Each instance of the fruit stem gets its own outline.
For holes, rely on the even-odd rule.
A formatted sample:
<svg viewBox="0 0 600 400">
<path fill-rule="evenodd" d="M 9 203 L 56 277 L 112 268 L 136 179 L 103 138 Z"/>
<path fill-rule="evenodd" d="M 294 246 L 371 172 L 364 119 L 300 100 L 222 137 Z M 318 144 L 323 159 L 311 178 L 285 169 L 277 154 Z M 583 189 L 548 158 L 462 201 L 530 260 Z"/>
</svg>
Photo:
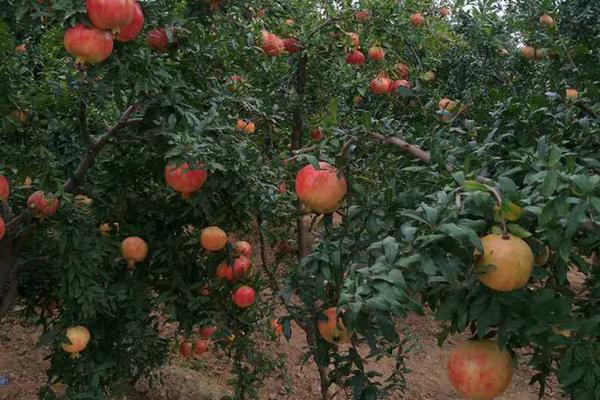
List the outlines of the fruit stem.
<svg viewBox="0 0 600 400">
<path fill-rule="evenodd" d="M 135 261 L 131 260 L 129 260 L 128 262 L 127 260 L 128 268 L 131 270 L 135 269 Z"/>
<path fill-rule="evenodd" d="M 491 195 L 495 198 L 497 205 L 498 206 L 500 210 L 499 214 L 501 219 L 502 237 L 505 241 L 510 239 L 508 232 L 507 224 L 504 216 L 504 212 L 502 210 L 503 201 L 502 197 L 500 193 L 496 188 L 488 187 L 488 190 Z"/>
</svg>

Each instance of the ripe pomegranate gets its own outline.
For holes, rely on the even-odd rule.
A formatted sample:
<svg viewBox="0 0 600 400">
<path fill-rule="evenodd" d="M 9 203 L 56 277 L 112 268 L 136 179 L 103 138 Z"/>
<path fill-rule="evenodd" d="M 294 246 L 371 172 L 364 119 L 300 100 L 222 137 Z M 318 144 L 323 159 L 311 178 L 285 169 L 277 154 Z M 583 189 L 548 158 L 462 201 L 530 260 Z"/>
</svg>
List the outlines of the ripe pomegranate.
<svg viewBox="0 0 600 400">
<path fill-rule="evenodd" d="M 236 241 L 233 246 L 233 252 L 234 256 L 244 256 L 248 258 L 252 256 L 253 250 L 252 252 L 252 247 L 249 242 L 243 241 Z"/>
<path fill-rule="evenodd" d="M 323 138 L 323 131 L 321 127 L 314 127 L 310 129 L 310 139 L 317 142 L 322 140 Z"/>
<path fill-rule="evenodd" d="M 353 99 L 353 103 L 355 107 L 359 107 L 362 103 L 363 102 L 363 98 L 362 96 L 356 95 Z"/>
<path fill-rule="evenodd" d="M 148 247 L 146 242 L 142 239 L 136 236 L 132 236 L 127 238 L 122 241 L 121 246 L 121 252 L 123 259 L 127 262 L 129 267 L 134 268 L 136 263 L 145 260 L 148 254 Z"/>
<path fill-rule="evenodd" d="M 408 78 L 409 74 L 409 66 L 403 63 L 397 63 L 395 66 L 395 70 L 397 74 L 401 77 L 405 79 Z"/>
<path fill-rule="evenodd" d="M 282 182 L 278 185 L 277 189 L 277 193 L 279 194 L 283 194 L 287 192 L 287 184 L 286 182 Z"/>
<path fill-rule="evenodd" d="M 89 330 L 83 326 L 74 326 L 68 328 L 66 332 L 66 336 L 70 343 L 62 343 L 62 349 L 66 352 L 71 354 L 70 358 L 75 359 L 80 357 L 80 353 L 86 348 L 90 341 L 91 337 Z"/>
<path fill-rule="evenodd" d="M 22 125 L 26 125 L 28 121 L 29 113 L 25 110 L 18 109 L 11 112 L 11 115 Z"/>
<path fill-rule="evenodd" d="M 284 334 L 283 333 L 283 327 L 281 323 L 280 323 L 278 319 L 272 319 L 271 322 L 271 327 L 275 334 L 278 335 Z"/>
<path fill-rule="evenodd" d="M 338 209 L 347 192 L 347 185 L 344 177 L 339 177 L 337 169 L 325 162 L 319 162 L 320 170 L 315 169 L 312 165 L 308 165 L 302 168 L 297 174 L 295 184 L 295 190 L 300 202 L 315 212 L 324 214 L 331 213 Z"/>
<path fill-rule="evenodd" d="M 277 56 L 281 55 L 285 52 L 285 48 L 284 41 L 280 37 L 265 30 L 263 30 L 262 33 L 263 42 L 261 47 L 264 53 L 268 56 Z"/>
<path fill-rule="evenodd" d="M 6 231 L 5 223 L 3 218 L 1 216 L 0 218 L 0 240 L 2 240 L 5 235 Z"/>
<path fill-rule="evenodd" d="M 385 52 L 383 48 L 379 46 L 373 46 L 369 49 L 368 53 L 368 57 L 373 60 L 376 61 L 382 61 L 385 57 Z"/>
<path fill-rule="evenodd" d="M 468 341 L 458 346 L 451 352 L 447 367 L 448 376 L 451 383 L 457 393 L 466 399 L 491 400 L 502 394 L 510 385 L 513 373 L 511 357 L 509 353 L 501 350 L 495 341 L 488 340 Z"/>
<path fill-rule="evenodd" d="M 133 4 L 133 17 L 129 24 L 121 28 L 120 32 L 115 36 L 115 40 L 122 42 L 128 42 L 134 39 L 138 36 L 142 29 L 144 24 L 144 15 L 140 5 L 136 0 L 132 0 Z"/>
<path fill-rule="evenodd" d="M 134 13 L 134 0 L 86 0 L 86 7 L 88 17 L 94 26 L 101 29 L 110 30 L 116 33 L 122 28 L 126 26 L 132 21 Z"/>
<path fill-rule="evenodd" d="M 367 10 L 360 10 L 355 13 L 355 20 L 360 23 L 364 23 L 368 21 L 370 18 L 370 12 Z"/>
<path fill-rule="evenodd" d="M 113 46 L 112 36 L 110 32 L 95 28 L 91 28 L 81 24 L 77 24 L 66 31 L 64 37 L 64 47 L 68 53 L 76 57 L 76 65 L 95 64 L 101 62 L 108 58 L 112 52 Z"/>
<path fill-rule="evenodd" d="M 221 250 L 226 247 L 227 241 L 227 233 L 220 228 L 216 226 L 209 226 L 201 231 L 200 238 L 200 244 L 205 250 L 210 251 L 216 252 Z"/>
<path fill-rule="evenodd" d="M 42 219 L 51 216 L 55 214 L 59 206 L 59 202 L 58 198 L 46 198 L 44 191 L 36 191 L 29 197 L 27 201 L 27 205 L 29 209 L 34 217 Z"/>
<path fill-rule="evenodd" d="M 439 102 L 437 107 L 441 110 L 446 110 L 450 112 L 454 110 L 456 107 L 457 103 L 454 101 L 448 98 L 442 98 Z"/>
<path fill-rule="evenodd" d="M 186 341 L 181 342 L 181 343 L 179 347 L 179 352 L 182 357 L 187 358 L 191 357 L 193 351 L 193 347 L 192 343 L 186 340 Z"/>
<path fill-rule="evenodd" d="M 549 28 L 554 28 L 555 26 L 555 22 L 553 18 L 550 15 L 546 14 L 542 14 L 544 15 L 540 16 L 540 24 L 542 27 Z"/>
<path fill-rule="evenodd" d="M 404 79 L 400 80 L 396 80 L 392 82 L 391 90 L 394 94 L 396 92 L 399 87 L 404 87 L 408 89 L 412 89 L 412 86 L 410 82 Z"/>
<path fill-rule="evenodd" d="M 390 79 L 386 76 L 382 74 L 381 74 L 370 82 L 370 89 L 374 94 L 378 95 L 382 95 L 390 93 L 392 88 L 392 83 Z"/>
<path fill-rule="evenodd" d="M 506 239 L 502 235 L 490 234 L 481 239 L 483 246 L 484 254 L 476 254 L 475 259 L 475 268 L 478 273 L 479 280 L 485 285 L 494 290 L 507 292 L 521 288 L 527 284 L 532 272 L 534 260 L 533 252 L 527 243 L 521 239 L 512 235 L 508 235 Z"/>
<path fill-rule="evenodd" d="M 322 338 L 329 343 L 333 344 L 344 343 L 348 341 L 350 337 L 349 333 L 342 320 L 337 314 L 337 308 L 333 307 L 325 310 L 323 313 L 326 319 L 325 320 L 319 319 L 317 322 L 319 332 Z"/>
<path fill-rule="evenodd" d="M 450 12 L 449 8 L 444 6 L 439 8 L 439 13 L 442 18 L 447 17 L 450 13 Z"/>
<path fill-rule="evenodd" d="M 415 13 L 410 16 L 410 23 L 415 27 L 420 27 L 423 25 L 424 21 L 423 15 L 419 13 Z"/>
<path fill-rule="evenodd" d="M 245 256 L 242 255 L 236 259 L 235 260 L 233 266 L 233 271 L 234 279 L 240 279 L 245 277 L 248 273 L 251 267 L 251 263 L 249 259 Z"/>
<path fill-rule="evenodd" d="M 255 132 L 256 128 L 254 123 L 250 121 L 246 121 L 241 119 L 238 119 L 236 125 L 236 129 L 241 132 L 248 134 L 251 134 Z"/>
<path fill-rule="evenodd" d="M 346 55 L 346 63 L 352 65 L 360 65 L 364 64 L 365 60 L 365 56 L 364 55 L 361 51 L 356 49 L 352 51 Z"/>
<path fill-rule="evenodd" d="M 301 51 L 301 44 L 299 40 L 295 38 L 287 38 L 283 40 L 285 50 L 290 53 L 296 53 Z"/>
<path fill-rule="evenodd" d="M 168 186 L 181 193 L 181 195 L 184 199 L 188 199 L 202 188 L 208 177 L 208 172 L 201 168 L 205 165 L 199 162 L 194 165 L 195 169 L 191 169 L 188 163 L 184 163 L 177 167 L 176 165 L 172 164 L 166 166 L 165 171 L 165 179 Z"/>
<path fill-rule="evenodd" d="M 0 201 L 7 201 L 9 197 L 10 193 L 10 185 L 8 180 L 5 176 L 1 175 L 0 176 Z"/>
<path fill-rule="evenodd" d="M 427 71 L 423 76 L 426 81 L 429 82 L 434 82 L 437 78 L 435 72 L 431 71 Z"/>
<path fill-rule="evenodd" d="M 353 32 L 347 32 L 346 34 L 350 39 L 352 45 L 355 49 L 359 49 L 360 47 L 360 38 L 358 34 Z"/>
<path fill-rule="evenodd" d="M 214 326 L 211 326 L 207 327 L 203 327 L 199 328 L 199 333 L 201 337 L 207 338 L 211 336 L 216 332 L 217 328 Z"/>
<path fill-rule="evenodd" d="M 15 48 L 15 52 L 20 53 L 26 53 L 27 51 L 26 45 L 24 44 L 20 44 L 22 45 L 17 45 Z"/>
<path fill-rule="evenodd" d="M 194 342 L 193 350 L 194 356 L 198 357 L 205 353 L 208 349 L 209 343 L 209 341 L 204 339 L 199 339 Z"/>
<path fill-rule="evenodd" d="M 578 99 L 579 95 L 579 92 L 575 89 L 571 88 L 567 88 L 565 93 L 567 98 L 571 100 L 575 100 Z M 0 198 L 1 200 L 1 195 Z"/>
<path fill-rule="evenodd" d="M 233 303 L 238 307 L 243 309 L 252 306 L 255 302 L 256 298 L 256 294 L 255 290 L 251 287 L 247 286 L 240 286 L 234 293 L 232 297 Z"/>
<path fill-rule="evenodd" d="M 168 49 L 169 45 L 169 41 L 165 28 L 157 28 L 148 32 L 147 37 L 147 42 L 152 48 L 158 52 L 164 52 Z"/>
<path fill-rule="evenodd" d="M 232 265 L 228 265 L 226 260 L 222 261 L 217 267 L 216 272 L 216 277 L 220 280 L 224 281 L 233 282 L 234 280 L 234 273 Z"/>
<path fill-rule="evenodd" d="M 534 58 L 535 54 L 535 50 L 533 47 L 527 46 L 525 46 L 520 49 L 522 57 L 528 60 L 530 60 Z"/>
</svg>

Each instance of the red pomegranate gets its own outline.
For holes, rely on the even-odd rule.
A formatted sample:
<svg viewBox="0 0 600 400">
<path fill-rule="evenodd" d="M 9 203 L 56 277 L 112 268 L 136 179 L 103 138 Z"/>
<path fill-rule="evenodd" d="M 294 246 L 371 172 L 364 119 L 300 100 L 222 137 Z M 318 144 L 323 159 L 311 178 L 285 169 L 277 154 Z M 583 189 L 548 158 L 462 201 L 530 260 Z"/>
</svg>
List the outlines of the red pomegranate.
<svg viewBox="0 0 600 400">
<path fill-rule="evenodd" d="M 404 87 L 408 89 L 412 89 L 412 86 L 410 82 L 404 79 L 400 80 L 396 80 L 392 82 L 392 85 L 391 90 L 393 93 L 396 92 L 399 87 Z"/>
<path fill-rule="evenodd" d="M 354 50 L 352 51 L 346 55 L 346 63 L 352 65 L 360 65 L 364 64 L 365 60 L 365 57 L 363 53 L 359 50 Z"/>
<path fill-rule="evenodd" d="M 148 32 L 147 37 L 147 42 L 152 48 L 158 52 L 164 52 L 168 49 L 169 45 L 169 41 L 165 28 L 157 28 Z"/>
<path fill-rule="evenodd" d="M 55 214 L 58 208 L 59 204 L 58 198 L 46 198 L 44 191 L 36 191 L 28 198 L 27 203 L 28 208 L 30 209 L 34 217 L 39 218 L 43 218 L 51 216 Z"/>
<path fill-rule="evenodd" d="M 268 56 L 277 56 L 282 55 L 285 51 L 285 46 L 284 42 L 280 37 L 265 30 L 263 30 L 262 33 L 263 42 L 261 47 L 264 53 Z"/>
<path fill-rule="evenodd" d="M 195 163 L 195 169 L 191 169 L 188 163 L 184 163 L 178 167 L 172 164 L 168 165 L 165 169 L 165 179 L 168 186 L 181 193 L 181 194 L 184 199 L 188 199 L 202 188 L 207 179 L 208 173 L 205 169 L 201 168 L 205 165 L 201 163 Z"/>
<path fill-rule="evenodd" d="M 76 57 L 76 64 L 95 64 L 103 61 L 109 57 L 112 52 L 113 46 L 112 36 L 110 32 L 88 27 L 82 24 L 78 24 L 64 32 L 64 47 L 68 53 Z"/>
<path fill-rule="evenodd" d="M 224 281 L 233 282 L 234 280 L 234 271 L 232 266 L 227 264 L 226 260 L 222 261 L 217 267 L 216 272 L 216 277 L 220 280 Z"/>
<path fill-rule="evenodd" d="M 347 184 L 345 178 L 339 177 L 337 169 L 325 162 L 319 162 L 320 169 L 315 169 L 311 164 L 304 167 L 298 172 L 295 183 L 295 189 L 300 202 L 315 212 L 324 214 L 331 213 L 338 209 L 347 192 Z"/>
<path fill-rule="evenodd" d="M 318 142 L 322 140 L 323 138 L 323 129 L 320 127 L 314 127 L 310 129 L 310 134 L 311 140 Z"/>
<path fill-rule="evenodd" d="M 368 57 L 373 60 L 376 61 L 382 61 L 385 57 L 385 52 L 383 48 L 379 46 L 373 46 L 369 49 L 368 53 Z"/>
<path fill-rule="evenodd" d="M 256 294 L 255 290 L 251 287 L 247 286 L 242 286 L 236 290 L 231 298 L 236 306 L 243 309 L 251 306 L 255 303 L 256 299 Z"/>
<path fill-rule="evenodd" d="M 355 20 L 360 23 L 364 23 L 368 21 L 370 18 L 370 12 L 367 10 L 360 10 L 355 13 Z"/>
<path fill-rule="evenodd" d="M 180 344 L 179 348 L 179 352 L 182 357 L 187 358 L 191 357 L 193 351 L 193 347 L 191 342 L 187 341 L 184 341 Z"/>
<path fill-rule="evenodd" d="M 2 240 L 5 235 L 6 231 L 5 223 L 3 218 L 1 216 L 0 218 L 0 240 Z"/>
<path fill-rule="evenodd" d="M 405 79 L 408 78 L 409 74 L 409 68 L 406 64 L 402 63 L 397 63 L 395 66 L 396 73 L 401 77 Z"/>
<path fill-rule="evenodd" d="M 0 201 L 7 201 L 9 197 L 10 191 L 10 187 L 8 179 L 4 176 L 0 174 Z"/>
<path fill-rule="evenodd" d="M 128 25 L 133 19 L 135 8 L 134 9 L 135 4 L 134 0 L 86 0 L 86 6 L 88 17 L 94 26 L 101 29 L 110 30 L 117 32 L 122 28 Z"/>
<path fill-rule="evenodd" d="M 450 11 L 448 7 L 447 7 L 444 6 L 439 9 L 439 13 L 441 17 L 447 17 L 450 13 Z"/>
<path fill-rule="evenodd" d="M 423 25 L 424 21 L 423 15 L 419 13 L 415 13 L 410 16 L 410 23 L 415 27 L 420 27 Z"/>
<path fill-rule="evenodd" d="M 251 263 L 249 259 L 245 256 L 242 255 L 236 259 L 235 260 L 233 266 L 233 271 L 234 279 L 240 279 L 246 276 L 248 273 L 251 267 Z"/>
<path fill-rule="evenodd" d="M 285 182 L 280 182 L 280 183 L 277 188 L 277 193 L 279 194 L 283 194 L 287 192 L 287 183 Z"/>
<path fill-rule="evenodd" d="M 193 350 L 194 354 L 194 355 L 198 357 L 205 353 L 208 349 L 209 343 L 209 341 L 204 339 L 199 339 L 194 342 Z"/>
<path fill-rule="evenodd" d="M 296 53 L 301 51 L 301 44 L 299 40 L 295 38 L 287 38 L 283 40 L 285 50 L 290 53 Z"/>
<path fill-rule="evenodd" d="M 386 75 L 380 74 L 377 78 L 373 79 L 369 85 L 372 92 L 377 95 L 382 95 L 390 93 L 392 89 L 392 83 L 390 79 Z"/>
<path fill-rule="evenodd" d="M 233 246 L 233 254 L 236 256 L 240 256 L 242 255 L 248 258 L 252 256 L 253 250 L 252 252 L 252 247 L 249 242 L 243 241 L 236 241 Z"/>
<path fill-rule="evenodd" d="M 360 48 L 360 38 L 358 34 L 353 32 L 348 32 L 345 34 L 349 37 L 353 47 L 356 49 Z"/>
<path fill-rule="evenodd" d="M 207 338 L 211 336 L 216 332 L 217 328 L 214 326 L 210 326 L 206 327 L 203 327 L 199 328 L 199 333 L 201 337 Z"/>
<path fill-rule="evenodd" d="M 115 36 L 115 40 L 122 42 L 128 42 L 134 39 L 138 36 L 142 29 L 144 24 L 144 15 L 142 9 L 138 2 L 134 0 L 133 3 L 133 17 L 130 23 L 122 28 L 119 33 Z"/>
</svg>

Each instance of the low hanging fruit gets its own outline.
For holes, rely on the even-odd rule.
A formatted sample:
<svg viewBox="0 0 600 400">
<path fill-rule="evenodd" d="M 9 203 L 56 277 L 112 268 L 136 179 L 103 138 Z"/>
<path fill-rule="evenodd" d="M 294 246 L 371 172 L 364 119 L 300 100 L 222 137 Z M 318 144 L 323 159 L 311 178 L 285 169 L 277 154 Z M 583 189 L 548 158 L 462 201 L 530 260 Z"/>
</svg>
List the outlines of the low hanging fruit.
<svg viewBox="0 0 600 400">
<path fill-rule="evenodd" d="M 412 86 L 410 82 L 404 79 L 400 80 L 397 80 L 392 82 L 391 90 L 392 92 L 396 92 L 398 88 L 403 87 L 407 89 L 412 89 Z"/>
<path fill-rule="evenodd" d="M 326 214 L 331 213 L 337 210 L 347 193 L 347 184 L 345 178 L 338 176 L 338 170 L 326 162 L 319 162 L 319 170 L 311 165 L 304 166 L 298 173 L 295 182 L 295 190 L 300 202 L 312 210 L 313 212 Z"/>
<path fill-rule="evenodd" d="M 322 140 L 323 138 L 323 129 L 320 127 L 312 127 L 309 132 L 311 140 L 318 142 Z"/>
<path fill-rule="evenodd" d="M 57 211 L 59 204 L 58 198 L 46 198 L 44 191 L 36 191 L 29 197 L 27 201 L 27 205 L 33 216 L 42 219 L 54 215 Z"/>
<path fill-rule="evenodd" d="M 385 74 L 381 74 L 371 81 L 369 86 L 371 91 L 376 95 L 380 95 L 389 94 L 392 89 L 392 83 L 390 79 Z"/>
<path fill-rule="evenodd" d="M 238 307 L 243 309 L 247 308 L 251 306 L 255 303 L 256 298 L 256 294 L 255 290 L 251 287 L 247 286 L 242 286 L 236 290 L 232 296 L 233 303 Z"/>
<path fill-rule="evenodd" d="M 555 26 L 555 22 L 553 18 L 550 15 L 546 14 L 542 14 L 544 15 L 540 16 L 540 24 L 542 27 L 549 28 L 554 28 Z"/>
<path fill-rule="evenodd" d="M 233 246 L 233 252 L 234 256 L 242 256 L 242 255 L 248 258 L 252 256 L 253 250 L 252 252 L 252 247 L 249 242 L 243 241 L 236 241 Z"/>
<path fill-rule="evenodd" d="M 385 56 L 385 51 L 382 47 L 378 46 L 373 46 L 369 49 L 368 53 L 368 57 L 373 60 L 376 61 L 380 61 L 384 60 Z"/>
<path fill-rule="evenodd" d="M 355 49 L 359 49 L 360 47 L 360 38 L 358 34 L 354 32 L 347 32 L 346 34 L 348 38 L 349 38 L 352 45 Z"/>
<path fill-rule="evenodd" d="M 0 218 L 0 240 L 2 240 L 4 238 L 6 231 L 5 223 L 3 218 L 1 216 Z"/>
<path fill-rule="evenodd" d="M 565 92 L 567 99 L 572 100 L 577 100 L 579 96 L 579 92 L 575 89 L 571 88 L 567 88 Z"/>
<path fill-rule="evenodd" d="M 135 267 L 135 264 L 144 260 L 145 260 L 148 254 L 148 246 L 146 242 L 142 239 L 138 237 L 134 236 L 133 237 L 129 237 L 122 241 L 121 246 L 121 251 L 123 259 L 127 262 L 129 267 L 131 268 Z"/>
<path fill-rule="evenodd" d="M 113 48 L 113 42 L 111 33 L 100 29 L 88 27 L 82 24 L 77 24 L 65 32 L 64 39 L 64 47 L 68 53 L 76 57 L 76 65 L 95 64 L 106 60 L 112 52 Z"/>
<path fill-rule="evenodd" d="M 289 53 L 296 53 L 300 52 L 302 48 L 299 40 L 295 38 L 287 38 L 283 40 L 284 45 L 284 49 Z"/>
<path fill-rule="evenodd" d="M 193 352 L 193 346 L 191 342 L 187 341 L 183 341 L 182 343 L 181 341 L 179 348 L 179 352 L 182 357 L 187 358 L 191 357 L 191 356 Z"/>
<path fill-rule="evenodd" d="M 238 119 L 236 125 L 236 129 L 241 132 L 248 134 L 252 134 L 255 132 L 256 128 L 254 123 L 250 121 L 246 121 L 242 119 Z"/>
<path fill-rule="evenodd" d="M 423 76 L 424 80 L 425 80 L 428 82 L 432 82 L 436 81 L 437 77 L 434 71 L 427 71 Z"/>
<path fill-rule="evenodd" d="M 444 98 L 440 100 L 438 104 L 438 108 L 441 110 L 446 110 L 450 112 L 452 112 L 456 107 L 457 103 L 454 101 L 448 98 Z"/>
<path fill-rule="evenodd" d="M 63 343 L 62 347 L 64 351 L 71 354 L 70 358 L 75 359 L 80 357 L 80 353 L 86 348 L 90 341 L 91 337 L 89 330 L 83 326 L 74 326 L 68 328 L 66 332 L 66 336 L 70 343 Z"/>
<path fill-rule="evenodd" d="M 199 163 L 194 164 L 194 168 L 193 170 L 187 162 L 178 166 L 171 164 L 167 165 L 165 169 L 165 179 L 168 186 L 180 193 L 184 199 L 188 199 L 202 188 L 208 177 L 208 172 L 203 168 L 205 164 Z"/>
<path fill-rule="evenodd" d="M 216 252 L 224 249 L 227 243 L 227 233 L 220 228 L 216 226 L 211 226 L 202 230 L 200 236 L 200 243 L 202 247 L 206 250 Z"/>
<path fill-rule="evenodd" d="M 262 37 L 263 41 L 261 47 L 264 53 L 268 56 L 272 57 L 281 55 L 285 53 L 285 48 L 284 41 L 280 37 L 265 30 L 262 30 Z"/>
<path fill-rule="evenodd" d="M 218 279 L 222 281 L 233 282 L 234 280 L 234 275 L 233 266 L 229 265 L 226 260 L 224 260 L 217 266 L 215 274 Z"/>
<path fill-rule="evenodd" d="M 488 340 L 468 341 L 458 346 L 451 352 L 447 367 L 448 376 L 451 383 L 456 392 L 465 399 L 474 400 L 491 400 L 504 393 L 511 383 L 513 373 L 511 357 L 509 353 L 501 350 L 496 342 Z"/>
<path fill-rule="evenodd" d="M 483 246 L 483 254 L 476 254 L 475 259 L 475 270 L 477 271 L 479 279 L 483 284 L 494 290 L 507 292 L 522 288 L 527 284 L 532 272 L 534 260 L 534 256 L 532 250 L 526 242 L 519 238 L 509 234 L 505 237 L 502 235 L 490 234 L 481 239 Z"/>
<path fill-rule="evenodd" d="M 137 1 L 133 1 L 133 17 L 130 23 L 123 27 L 121 29 L 115 37 L 115 40 L 122 42 L 128 42 L 134 39 L 138 36 L 142 29 L 144 24 L 144 15 L 140 5 Z"/>
<path fill-rule="evenodd" d="M 134 0 L 86 0 L 87 15 L 93 25 L 98 28 L 107 30 L 111 30 L 116 33 L 122 28 L 126 26 L 132 21 L 134 14 Z"/>
<path fill-rule="evenodd" d="M 535 56 L 535 50 L 533 47 L 527 46 L 525 46 L 520 49 L 522 57 L 526 59 L 526 60 L 530 60 L 534 58 Z"/>
<path fill-rule="evenodd" d="M 360 10 L 355 13 L 355 20 L 360 23 L 364 23 L 368 21 L 370 18 L 370 12 L 367 10 Z"/>
<path fill-rule="evenodd" d="M 359 50 L 358 51 L 357 49 L 352 51 L 346 55 L 346 63 L 352 65 L 361 65 L 365 63 L 365 57 L 363 53 Z"/>
<path fill-rule="evenodd" d="M 197 339 L 194 343 L 193 347 L 193 351 L 195 356 L 198 357 L 204 354 L 208 349 L 209 345 L 209 341 L 205 339 Z"/>
<path fill-rule="evenodd" d="M 148 32 L 147 37 L 147 42 L 152 48 L 158 52 L 164 52 L 168 49 L 169 45 L 169 41 L 165 28 L 157 28 Z"/>
<path fill-rule="evenodd" d="M 209 326 L 207 327 L 200 327 L 198 331 L 201 337 L 208 338 L 211 336 L 216 332 L 217 328 L 214 326 Z"/>
<path fill-rule="evenodd" d="M 395 68 L 396 73 L 401 77 L 405 79 L 408 78 L 409 74 L 409 66 L 403 63 L 397 63 L 394 68 Z"/>
<path fill-rule="evenodd" d="M 423 15 L 419 13 L 415 13 L 410 16 L 410 23 L 415 27 L 420 27 L 423 25 L 424 21 Z"/>
<path fill-rule="evenodd" d="M 251 262 L 247 257 L 242 255 L 237 258 L 234 262 L 233 267 L 233 273 L 234 279 L 241 279 L 245 277 L 249 273 L 251 266 Z"/>
<path fill-rule="evenodd" d="M 11 115 L 23 126 L 27 124 L 29 116 L 29 113 L 25 110 L 19 109 L 11 112 Z"/>
<path fill-rule="evenodd" d="M 325 319 L 318 319 L 317 326 L 320 334 L 323 339 L 329 343 L 334 344 L 345 343 L 350 339 L 349 333 L 342 320 L 337 314 L 337 308 L 333 307 L 327 309 L 323 312 Z"/>
<path fill-rule="evenodd" d="M 271 328 L 276 335 L 280 335 L 283 334 L 283 327 L 281 323 L 280 323 L 278 319 L 272 319 L 270 324 L 271 326 Z"/>
<path fill-rule="evenodd" d="M 450 13 L 450 12 L 449 8 L 444 6 L 439 8 L 439 13 L 442 18 L 447 17 Z"/>
<path fill-rule="evenodd" d="M 1 175 L 0 176 L 0 201 L 7 201 L 9 197 L 10 193 L 10 185 L 8 180 L 5 176 Z"/>
</svg>

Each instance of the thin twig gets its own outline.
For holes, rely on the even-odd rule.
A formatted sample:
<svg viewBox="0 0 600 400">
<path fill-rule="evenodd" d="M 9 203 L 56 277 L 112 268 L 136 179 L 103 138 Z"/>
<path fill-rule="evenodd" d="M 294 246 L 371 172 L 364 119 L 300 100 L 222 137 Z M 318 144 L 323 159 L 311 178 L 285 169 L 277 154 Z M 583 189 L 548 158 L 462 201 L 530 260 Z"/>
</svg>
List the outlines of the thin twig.
<svg viewBox="0 0 600 400">
<path fill-rule="evenodd" d="M 431 163 L 431 157 L 430 153 L 423 150 L 419 147 L 415 145 L 409 143 L 402 139 L 398 137 L 390 137 L 374 132 L 369 132 L 371 138 L 391 144 L 398 146 L 401 150 L 410 155 L 426 163 Z"/>
</svg>

